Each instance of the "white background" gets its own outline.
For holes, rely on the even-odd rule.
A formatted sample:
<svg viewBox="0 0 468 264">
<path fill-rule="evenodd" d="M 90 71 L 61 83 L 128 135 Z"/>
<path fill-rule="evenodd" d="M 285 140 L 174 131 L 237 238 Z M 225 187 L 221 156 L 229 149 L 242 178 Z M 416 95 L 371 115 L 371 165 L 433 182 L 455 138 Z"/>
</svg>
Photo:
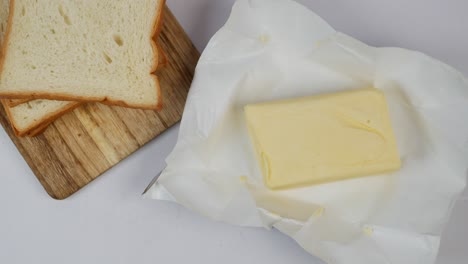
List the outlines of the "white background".
<svg viewBox="0 0 468 264">
<path fill-rule="evenodd" d="M 161 202 L 142 199 L 140 195 L 147 185 L 164 166 L 164 160 L 176 142 L 177 132 L 176 126 L 124 161 L 78 193 L 65 201 L 55 201 L 48 197 L 4 131 L 0 129 L 0 263 L 10 264 L 35 263 L 63 264 L 86 263 L 114 264 L 123 263 L 270 263 L 321 263 L 305 252 L 290 239 L 275 231 L 234 227 L 206 219 L 175 205 Z M 339 30 L 374 46 L 398 46 L 422 51 L 455 67 L 468 77 L 468 0 L 398 0 L 386 1 L 364 0 L 303 0 L 299 2 L 303 2 Z M 209 39 L 226 20 L 234 0 L 168 0 L 169 5 L 199 50 L 203 49 Z M 457 203 L 453 216 L 443 237 L 438 264 L 466 264 L 468 259 L 468 192 Z"/>
</svg>

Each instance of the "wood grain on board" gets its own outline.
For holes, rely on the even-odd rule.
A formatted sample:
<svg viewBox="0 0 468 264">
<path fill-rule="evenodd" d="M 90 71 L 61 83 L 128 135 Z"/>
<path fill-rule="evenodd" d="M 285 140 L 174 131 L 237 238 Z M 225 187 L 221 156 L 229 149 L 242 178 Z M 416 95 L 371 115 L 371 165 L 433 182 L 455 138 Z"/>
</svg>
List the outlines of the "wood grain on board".
<svg viewBox="0 0 468 264">
<path fill-rule="evenodd" d="M 5 129 L 32 170 L 50 196 L 56 199 L 65 199 L 79 190 L 116 164 L 121 161 L 180 120 L 182 115 L 189 87 L 193 78 L 195 67 L 199 57 L 199 53 L 169 9 L 165 6 L 164 23 L 163 28 L 159 39 L 159 43 L 167 57 L 168 64 L 157 72 L 162 90 L 164 107 L 162 111 L 149 111 L 107 106 L 97 103 L 86 104 L 58 119 L 42 135 L 32 138 L 19 138 L 15 136 L 9 124 L 3 107 L 0 111 L 0 122 Z"/>
</svg>

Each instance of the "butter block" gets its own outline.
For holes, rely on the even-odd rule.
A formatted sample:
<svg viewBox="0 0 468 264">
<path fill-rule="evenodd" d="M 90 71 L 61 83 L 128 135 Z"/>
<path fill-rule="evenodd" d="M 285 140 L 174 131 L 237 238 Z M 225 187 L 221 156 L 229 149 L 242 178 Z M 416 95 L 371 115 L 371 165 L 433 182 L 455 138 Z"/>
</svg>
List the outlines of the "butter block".
<svg viewBox="0 0 468 264">
<path fill-rule="evenodd" d="M 401 162 L 391 122 L 387 103 L 384 95 L 380 90 L 371 88 L 334 93 L 287 100 L 249 105 L 245 106 L 245 115 L 248 128 L 266 186 L 272 189 L 296 187 L 391 172 L 400 168 Z"/>
</svg>

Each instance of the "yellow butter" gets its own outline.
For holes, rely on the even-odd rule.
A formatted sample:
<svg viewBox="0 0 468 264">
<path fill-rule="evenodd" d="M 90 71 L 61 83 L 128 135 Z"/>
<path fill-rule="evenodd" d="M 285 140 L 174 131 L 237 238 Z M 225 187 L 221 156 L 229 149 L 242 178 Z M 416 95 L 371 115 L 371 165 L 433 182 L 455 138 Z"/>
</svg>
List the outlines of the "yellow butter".
<svg viewBox="0 0 468 264">
<path fill-rule="evenodd" d="M 399 169 L 401 164 L 396 142 L 391 123 L 387 103 L 384 95 L 379 89 L 369 88 L 281 101 L 249 105 L 245 107 L 246 119 L 250 134 L 264 178 L 265 184 L 271 189 L 294 187 L 359 177 L 388 172 Z"/>
</svg>

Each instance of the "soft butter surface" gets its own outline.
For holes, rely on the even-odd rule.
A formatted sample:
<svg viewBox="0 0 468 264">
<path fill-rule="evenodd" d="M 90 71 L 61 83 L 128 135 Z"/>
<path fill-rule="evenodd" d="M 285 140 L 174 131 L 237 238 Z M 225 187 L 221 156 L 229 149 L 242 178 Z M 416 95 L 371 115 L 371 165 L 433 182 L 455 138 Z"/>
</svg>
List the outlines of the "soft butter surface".
<svg viewBox="0 0 468 264">
<path fill-rule="evenodd" d="M 314 184 L 382 173 L 400 169 L 401 163 L 384 94 L 377 89 L 370 88 L 274 102 L 251 105 L 245 107 L 246 118 L 251 137 L 264 178 L 266 186 L 273 189 L 299 186 L 309 184 Z"/>
</svg>

